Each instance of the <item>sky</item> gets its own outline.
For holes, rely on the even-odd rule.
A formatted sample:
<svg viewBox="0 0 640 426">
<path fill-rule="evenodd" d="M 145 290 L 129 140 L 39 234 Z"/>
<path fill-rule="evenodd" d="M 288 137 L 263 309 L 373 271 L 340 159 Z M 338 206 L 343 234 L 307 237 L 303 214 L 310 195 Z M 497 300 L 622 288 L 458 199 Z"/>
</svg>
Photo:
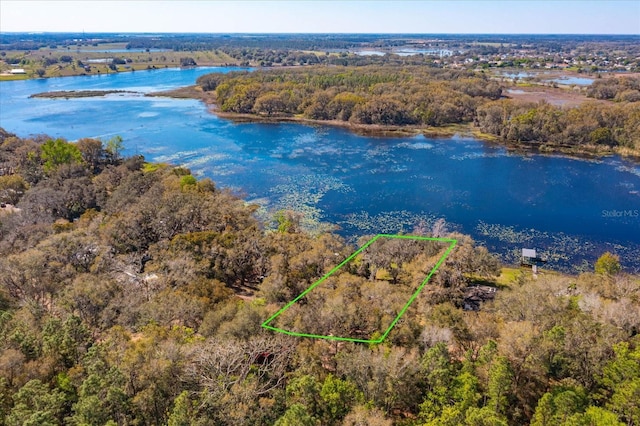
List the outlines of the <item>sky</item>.
<svg viewBox="0 0 640 426">
<path fill-rule="evenodd" d="M 191 32 L 214 33 L 460 33 L 553 34 L 640 34 L 640 0 L 495 0 L 423 0 L 362 0 L 358 1 L 326 0 L 276 0 L 232 1 L 198 0 L 188 1 L 166 0 L 145 1 L 127 0 L 84 0 L 66 1 L 0 0 L 0 32 Z"/>
</svg>

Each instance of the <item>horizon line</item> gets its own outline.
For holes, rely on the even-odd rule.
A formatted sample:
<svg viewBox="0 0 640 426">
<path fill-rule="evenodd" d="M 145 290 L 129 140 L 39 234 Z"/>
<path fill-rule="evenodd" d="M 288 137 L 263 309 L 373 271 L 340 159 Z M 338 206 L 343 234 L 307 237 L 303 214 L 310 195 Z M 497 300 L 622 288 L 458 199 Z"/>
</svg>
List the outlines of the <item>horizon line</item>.
<svg viewBox="0 0 640 426">
<path fill-rule="evenodd" d="M 490 36 L 494 35 L 505 36 L 539 36 L 543 35 L 552 36 L 625 36 L 640 37 L 640 33 L 510 33 L 456 32 L 434 32 L 430 33 L 410 32 L 403 33 L 393 32 L 201 32 L 179 31 L 87 31 L 41 31 L 35 30 L 13 31 L 0 31 L 0 35 L 5 34 L 24 34 L 33 35 L 56 34 L 108 34 L 115 35 L 120 34 L 124 35 L 133 34 L 159 34 L 157 35 L 172 34 L 225 35 L 391 35 L 395 36 L 402 35 L 461 35 L 465 36 L 470 35 L 483 35 Z"/>
</svg>

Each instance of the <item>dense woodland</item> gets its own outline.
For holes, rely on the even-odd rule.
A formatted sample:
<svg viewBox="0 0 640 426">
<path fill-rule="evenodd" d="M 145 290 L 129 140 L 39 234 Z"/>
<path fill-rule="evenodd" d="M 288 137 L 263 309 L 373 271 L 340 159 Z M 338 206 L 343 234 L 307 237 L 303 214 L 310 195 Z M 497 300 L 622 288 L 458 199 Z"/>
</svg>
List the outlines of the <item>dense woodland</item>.
<svg viewBox="0 0 640 426">
<path fill-rule="evenodd" d="M 197 180 L 184 168 L 146 163 L 142 157 L 121 158 L 122 140 L 83 139 L 74 143 L 42 137 L 24 140 L 0 129 L 0 365 L 0 423 L 8 425 L 215 425 L 520 425 L 640 425 L 640 278 L 622 273 L 616 256 L 604 254 L 593 272 L 574 277 L 543 273 L 536 281 L 519 272 L 498 280 L 500 266 L 492 255 L 468 237 L 417 224 L 415 233 L 457 238 L 458 244 L 382 345 L 372 345 L 290 337 L 260 328 L 262 322 L 355 250 L 333 234 L 312 235 L 302 231 L 292 212 L 279 212 L 272 223 L 260 223 L 252 216 L 255 209 L 207 179 Z M 397 311 L 397 300 L 405 297 L 417 277 L 426 276 L 441 253 L 442 246 L 387 240 L 372 246 L 318 293 L 310 294 L 281 324 L 328 335 L 374 337 Z M 476 312 L 461 310 L 465 289 L 479 281 L 498 288 L 495 299 Z"/>
<path fill-rule="evenodd" d="M 634 151 L 640 148 L 640 79 L 631 77 L 613 78 L 595 82 L 587 94 L 595 99 L 573 108 L 565 108 L 543 103 L 525 103 L 505 98 L 502 85 L 483 73 L 405 66 L 327 67 L 321 66 L 313 68 L 265 70 L 248 73 L 212 74 L 200 77 L 197 84 L 204 90 L 215 93 L 217 106 L 224 112 L 276 117 L 296 116 L 316 120 L 333 120 L 360 125 L 435 127 L 466 123 L 505 142 L 591 149 L 629 148 Z"/>
</svg>

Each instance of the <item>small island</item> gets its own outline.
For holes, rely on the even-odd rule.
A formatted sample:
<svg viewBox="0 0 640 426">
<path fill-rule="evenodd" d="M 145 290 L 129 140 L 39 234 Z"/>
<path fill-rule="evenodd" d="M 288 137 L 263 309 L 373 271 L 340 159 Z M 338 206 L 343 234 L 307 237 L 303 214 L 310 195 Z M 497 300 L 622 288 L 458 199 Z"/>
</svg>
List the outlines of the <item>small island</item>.
<svg viewBox="0 0 640 426">
<path fill-rule="evenodd" d="M 122 94 L 134 94 L 138 92 L 135 92 L 120 90 L 73 90 L 69 91 L 54 91 L 38 93 L 31 95 L 30 98 L 46 98 L 55 99 L 62 98 L 66 99 L 75 98 L 98 97 L 102 97 L 108 95 L 117 93 Z"/>
</svg>

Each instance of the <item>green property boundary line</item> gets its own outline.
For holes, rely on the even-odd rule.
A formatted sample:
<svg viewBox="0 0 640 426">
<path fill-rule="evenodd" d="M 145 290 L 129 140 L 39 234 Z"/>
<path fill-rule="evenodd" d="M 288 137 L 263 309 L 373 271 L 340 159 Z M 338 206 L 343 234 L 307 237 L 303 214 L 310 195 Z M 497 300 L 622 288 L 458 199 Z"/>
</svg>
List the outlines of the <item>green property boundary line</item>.
<svg viewBox="0 0 640 426">
<path fill-rule="evenodd" d="M 303 292 L 262 323 L 262 327 L 270 330 L 292 336 L 313 338 L 331 340 L 375 344 L 382 343 L 396 324 L 404 314 L 433 275 L 453 249 L 457 243 L 456 239 L 425 237 L 405 235 L 377 234 L 365 244 L 334 268 L 310 286 Z M 445 252 L 411 296 L 410 298 L 379 339 L 373 340 L 359 339 L 345 337 L 318 335 L 291 331 L 268 325 L 285 311 L 346 264 L 352 260 L 359 254 L 373 243 L 380 238 L 387 238 L 429 241 L 447 242 L 449 245 Z"/>
</svg>

